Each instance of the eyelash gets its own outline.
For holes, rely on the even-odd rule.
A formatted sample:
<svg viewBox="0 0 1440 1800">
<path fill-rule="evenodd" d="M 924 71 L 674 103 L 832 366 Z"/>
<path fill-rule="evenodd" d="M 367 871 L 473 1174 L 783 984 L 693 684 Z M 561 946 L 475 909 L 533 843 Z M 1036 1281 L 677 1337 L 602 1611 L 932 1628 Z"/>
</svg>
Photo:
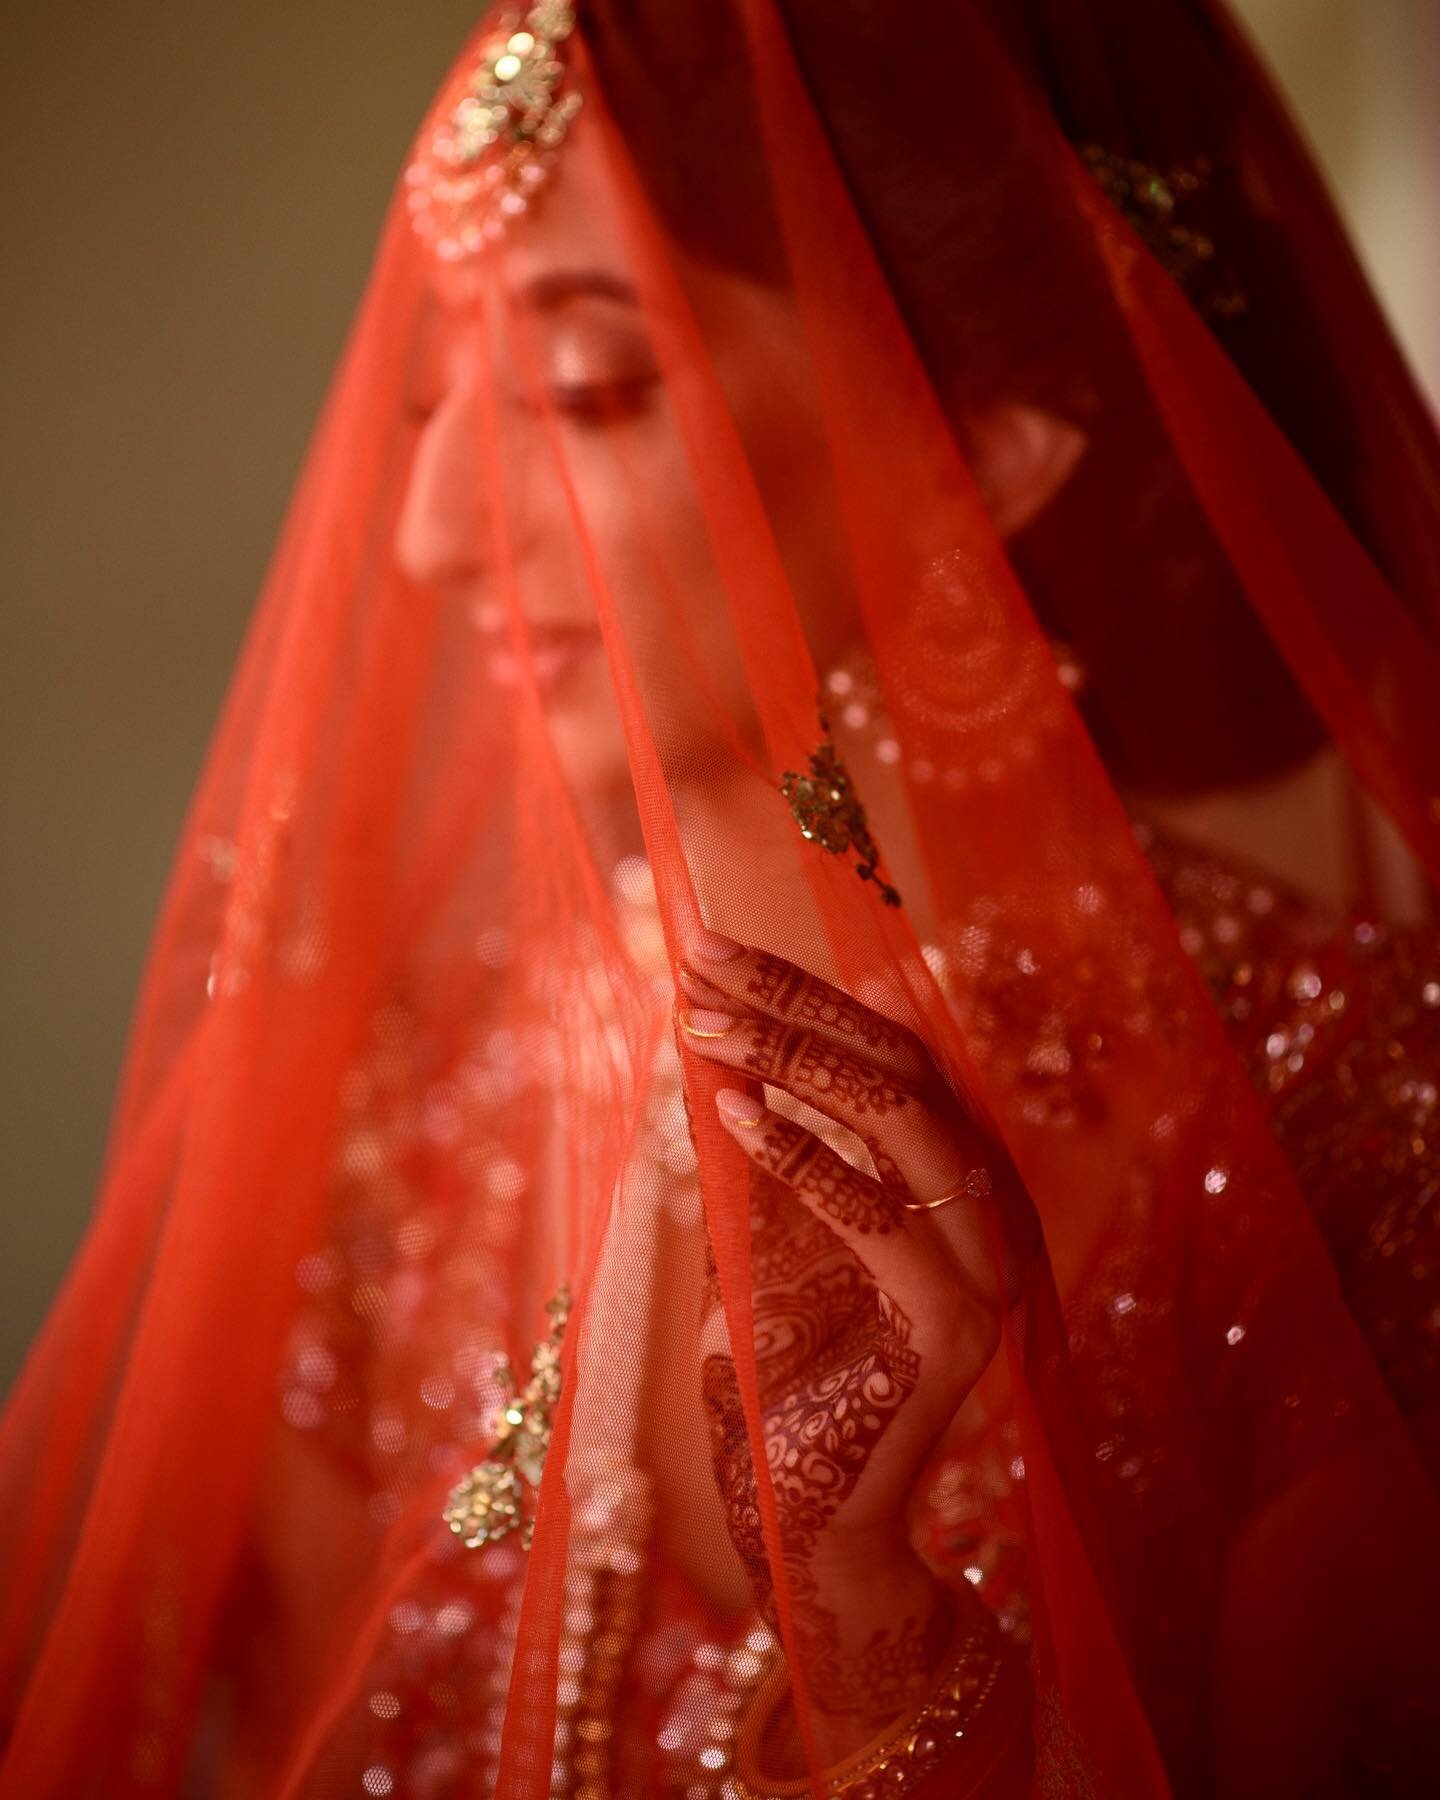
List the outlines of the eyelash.
<svg viewBox="0 0 1440 1800">
<path fill-rule="evenodd" d="M 600 426 L 620 420 L 637 418 L 647 410 L 660 378 L 658 372 L 649 372 L 626 379 L 553 386 L 551 392 L 557 410 L 564 416 L 584 425 Z"/>
<path fill-rule="evenodd" d="M 563 416 L 583 425 L 597 427 L 620 420 L 637 418 L 647 410 L 653 392 L 661 381 L 657 370 L 621 380 L 552 385 L 550 392 L 556 410 Z M 415 430 L 424 430 L 439 407 L 439 401 L 412 401 L 405 406 L 404 417 Z M 531 403 L 526 409 L 539 414 L 543 409 Z"/>
</svg>

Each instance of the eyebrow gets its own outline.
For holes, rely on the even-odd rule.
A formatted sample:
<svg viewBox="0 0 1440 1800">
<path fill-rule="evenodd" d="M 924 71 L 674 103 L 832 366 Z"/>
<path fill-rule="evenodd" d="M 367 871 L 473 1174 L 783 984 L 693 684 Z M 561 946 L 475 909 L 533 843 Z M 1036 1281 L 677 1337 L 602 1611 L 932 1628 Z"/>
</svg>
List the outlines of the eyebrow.
<svg viewBox="0 0 1440 1800">
<path fill-rule="evenodd" d="M 552 270 L 537 275 L 525 283 L 521 293 L 525 304 L 536 311 L 553 308 L 572 298 L 583 296 L 598 296 L 638 306 L 638 296 L 633 286 L 625 279 L 611 272 L 597 268 Z"/>
</svg>

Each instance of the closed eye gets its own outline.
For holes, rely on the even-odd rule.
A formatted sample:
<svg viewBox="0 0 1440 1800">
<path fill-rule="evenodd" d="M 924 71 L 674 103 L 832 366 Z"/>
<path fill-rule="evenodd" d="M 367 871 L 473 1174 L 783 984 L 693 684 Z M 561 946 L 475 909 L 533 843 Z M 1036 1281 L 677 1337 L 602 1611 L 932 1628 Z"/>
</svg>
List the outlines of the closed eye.
<svg viewBox="0 0 1440 1800">
<path fill-rule="evenodd" d="M 648 409 L 660 379 L 658 370 L 650 369 L 625 378 L 554 384 L 550 391 L 555 406 L 563 416 L 587 424 L 602 424 L 629 420 L 642 414 Z"/>
</svg>

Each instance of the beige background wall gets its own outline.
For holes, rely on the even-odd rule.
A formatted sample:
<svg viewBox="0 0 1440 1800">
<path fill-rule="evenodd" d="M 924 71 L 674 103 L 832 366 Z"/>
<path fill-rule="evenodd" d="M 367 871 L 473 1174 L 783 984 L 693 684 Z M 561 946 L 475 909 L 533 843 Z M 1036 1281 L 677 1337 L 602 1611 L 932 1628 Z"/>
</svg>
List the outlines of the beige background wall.
<svg viewBox="0 0 1440 1800">
<path fill-rule="evenodd" d="M 0 516 L 6 568 L 0 593 L 0 795 L 5 823 L 0 953 L 0 1386 L 8 1382 L 78 1239 L 90 1205 L 128 1010 L 181 813 L 320 397 L 356 298 L 390 183 L 425 100 L 479 11 L 476 0 L 347 0 L 345 5 L 254 0 L 240 9 L 158 0 L 143 8 L 12 0 L 0 84 Z M 1417 363 L 1440 392 L 1440 20 L 1435 0 L 1246 0 L 1245 6 L 1304 110 Z"/>
</svg>

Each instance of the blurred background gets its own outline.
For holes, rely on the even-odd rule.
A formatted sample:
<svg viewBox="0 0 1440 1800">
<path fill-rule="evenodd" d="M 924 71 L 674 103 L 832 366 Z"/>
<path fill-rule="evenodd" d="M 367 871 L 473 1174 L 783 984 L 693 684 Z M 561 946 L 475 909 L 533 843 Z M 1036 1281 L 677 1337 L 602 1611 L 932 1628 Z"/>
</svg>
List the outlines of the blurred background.
<svg viewBox="0 0 1440 1800">
<path fill-rule="evenodd" d="M 8 567 L 0 610 L 0 791 L 6 820 L 0 982 L 0 1390 L 9 1385 L 88 1219 L 129 1009 L 182 813 L 322 394 L 359 292 L 389 189 L 425 103 L 480 11 L 477 0 L 348 0 L 344 8 L 254 0 L 241 9 L 162 0 L 135 9 L 11 0 L 0 89 L 3 148 L 0 311 L 0 515 Z M 1431 397 L 1440 397 L 1440 0 L 1239 0 L 1238 8 L 1275 68 L 1320 156 L 1401 340 Z"/>
</svg>

